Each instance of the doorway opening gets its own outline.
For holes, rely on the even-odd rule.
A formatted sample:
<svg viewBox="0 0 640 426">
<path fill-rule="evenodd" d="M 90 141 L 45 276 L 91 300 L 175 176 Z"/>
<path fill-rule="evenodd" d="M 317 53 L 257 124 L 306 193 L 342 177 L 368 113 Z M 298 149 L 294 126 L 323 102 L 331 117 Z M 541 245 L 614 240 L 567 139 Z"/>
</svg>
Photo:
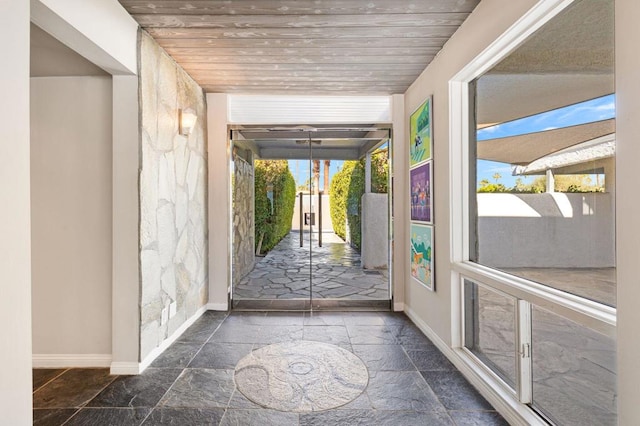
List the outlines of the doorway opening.
<svg viewBox="0 0 640 426">
<path fill-rule="evenodd" d="M 313 310 L 363 309 L 389 310 L 391 305 L 390 259 L 392 255 L 390 240 L 391 219 L 390 162 L 391 149 L 390 126 L 356 124 L 335 126 L 235 126 L 231 129 L 232 241 L 231 305 L 234 309 Z"/>
</svg>

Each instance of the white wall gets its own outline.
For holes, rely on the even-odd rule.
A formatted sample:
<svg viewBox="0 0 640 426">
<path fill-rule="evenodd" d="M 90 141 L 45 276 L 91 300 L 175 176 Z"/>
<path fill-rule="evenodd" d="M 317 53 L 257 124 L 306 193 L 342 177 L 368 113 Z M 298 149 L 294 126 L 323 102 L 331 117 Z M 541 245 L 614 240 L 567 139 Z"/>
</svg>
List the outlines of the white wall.
<svg viewBox="0 0 640 426">
<path fill-rule="evenodd" d="M 0 353 L 0 418 L 5 425 L 27 426 L 32 424 L 31 333 L 31 287 L 30 200 L 29 196 L 30 176 L 29 129 L 29 3 L 22 1 L 1 0 L 0 5 L 0 33 L 7 42 L 3 48 L 4 58 L 9 58 L 0 68 L 0 163 L 0 198 L 4 206 L 0 210 L 0 291 L 0 339 L 2 346 Z"/>
<path fill-rule="evenodd" d="M 228 310 L 228 289 L 231 271 L 230 216 L 229 161 L 229 144 L 227 128 L 228 104 L 228 94 L 212 94 L 206 94 L 207 108 L 208 175 L 208 207 L 209 245 L 209 309 Z"/>
<path fill-rule="evenodd" d="M 35 356 L 62 354 L 100 354 L 109 366 L 111 351 L 111 344 L 112 184 L 112 90 L 111 77 L 53 77 L 55 78 L 31 78 L 31 158 L 33 349 Z"/>
<path fill-rule="evenodd" d="M 605 193 L 561 193 L 526 194 L 486 193 L 477 194 L 479 263 L 495 267 L 548 267 L 571 268 L 603 268 L 615 266 L 615 228 L 612 195 Z"/>
<path fill-rule="evenodd" d="M 90 61 L 112 74 L 137 74 L 136 44 L 138 24 L 116 0 L 31 0 L 31 15 L 33 22 Z"/>
</svg>

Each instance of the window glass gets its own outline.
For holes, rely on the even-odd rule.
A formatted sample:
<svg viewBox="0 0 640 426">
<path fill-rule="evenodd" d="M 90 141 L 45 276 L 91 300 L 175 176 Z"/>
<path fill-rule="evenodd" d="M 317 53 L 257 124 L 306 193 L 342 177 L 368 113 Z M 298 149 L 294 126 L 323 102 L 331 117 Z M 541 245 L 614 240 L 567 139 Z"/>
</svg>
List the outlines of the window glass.
<svg viewBox="0 0 640 426">
<path fill-rule="evenodd" d="M 616 425 L 616 362 L 615 340 L 590 329 L 534 306 L 532 312 L 533 406 L 541 412 L 555 424 L 568 425 Z"/>
<path fill-rule="evenodd" d="M 613 0 L 577 0 L 543 26 L 511 54 L 474 82 L 476 132 L 470 146 L 472 198 L 470 202 L 470 256 L 473 261 L 611 306 L 616 306 L 615 209 L 615 113 L 613 38 L 614 28 Z"/>
<path fill-rule="evenodd" d="M 516 359 L 515 352 L 516 320 L 515 313 L 516 302 L 514 298 L 504 296 L 466 279 L 464 288 L 465 294 L 465 346 L 490 368 L 512 388 L 515 389 L 516 379 Z"/>
</svg>

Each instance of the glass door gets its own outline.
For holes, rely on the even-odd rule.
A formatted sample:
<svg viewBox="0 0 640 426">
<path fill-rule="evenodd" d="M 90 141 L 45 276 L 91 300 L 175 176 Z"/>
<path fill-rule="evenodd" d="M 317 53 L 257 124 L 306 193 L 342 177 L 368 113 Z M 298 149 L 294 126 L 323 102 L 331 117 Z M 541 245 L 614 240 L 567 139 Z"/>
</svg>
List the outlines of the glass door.
<svg viewBox="0 0 640 426">
<path fill-rule="evenodd" d="M 389 310 L 390 306 L 389 260 L 390 256 L 389 231 L 390 227 L 389 214 L 389 143 L 385 139 L 369 150 L 360 158 L 352 160 L 343 160 L 332 157 L 331 142 L 320 141 L 311 144 L 312 192 L 310 202 L 312 218 L 310 232 L 312 277 L 311 282 L 311 303 L 313 309 L 332 309 L 353 308 Z"/>
<path fill-rule="evenodd" d="M 389 257 L 389 138 L 379 138 L 357 142 L 335 138 L 322 138 L 322 131 L 277 130 L 249 128 L 232 134 L 231 149 L 232 245 L 232 308 L 237 309 L 298 310 L 360 308 L 388 310 L 390 306 Z M 340 135 L 339 131 L 332 129 L 332 136 Z M 363 150 L 362 143 L 368 143 L 368 150 Z"/>
</svg>

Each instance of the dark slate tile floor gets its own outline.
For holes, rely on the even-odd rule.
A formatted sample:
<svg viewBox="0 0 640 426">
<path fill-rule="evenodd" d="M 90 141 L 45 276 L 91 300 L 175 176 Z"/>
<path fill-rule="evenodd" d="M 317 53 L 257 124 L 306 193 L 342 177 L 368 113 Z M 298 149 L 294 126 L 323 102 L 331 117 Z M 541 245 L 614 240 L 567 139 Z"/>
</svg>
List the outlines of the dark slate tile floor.
<svg viewBox="0 0 640 426">
<path fill-rule="evenodd" d="M 404 314 L 371 312 L 276 313 L 272 312 L 207 312 L 140 376 L 110 376 L 107 369 L 34 369 L 34 425 L 50 426 L 65 425 L 146 425 L 239 425 L 243 426 L 384 425 L 402 426 L 407 425 L 507 425 L 504 420 Z M 239 360 L 252 351 L 266 345 L 300 339 L 330 343 L 351 351 L 363 360 L 369 371 L 369 382 L 366 391 L 353 401 L 337 409 L 308 413 L 287 413 L 263 408 L 246 399 L 235 387 L 234 368 Z"/>
</svg>

